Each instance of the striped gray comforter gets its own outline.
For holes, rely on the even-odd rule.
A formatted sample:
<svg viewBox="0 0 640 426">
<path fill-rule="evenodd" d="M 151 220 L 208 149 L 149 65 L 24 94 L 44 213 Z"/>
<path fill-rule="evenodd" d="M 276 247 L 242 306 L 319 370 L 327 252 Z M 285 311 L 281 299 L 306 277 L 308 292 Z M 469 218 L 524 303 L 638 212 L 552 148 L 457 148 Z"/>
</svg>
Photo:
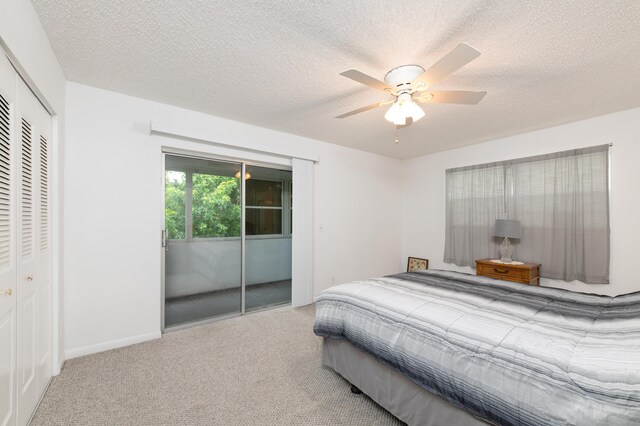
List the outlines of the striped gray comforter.
<svg viewBox="0 0 640 426">
<path fill-rule="evenodd" d="M 549 288 L 534 287 L 455 272 L 428 270 L 348 283 L 328 289 L 317 298 L 316 334 L 327 338 L 344 339 L 405 375 L 425 389 L 491 423 L 506 425 L 619 425 L 640 424 L 640 292 L 614 297 L 600 296 Z"/>
</svg>

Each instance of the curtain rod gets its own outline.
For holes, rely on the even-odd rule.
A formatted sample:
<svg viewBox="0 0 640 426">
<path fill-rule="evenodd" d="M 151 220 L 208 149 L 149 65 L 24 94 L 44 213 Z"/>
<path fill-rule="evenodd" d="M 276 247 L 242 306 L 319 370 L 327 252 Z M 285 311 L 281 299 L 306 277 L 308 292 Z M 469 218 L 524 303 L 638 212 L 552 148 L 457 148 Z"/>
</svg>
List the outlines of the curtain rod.
<svg viewBox="0 0 640 426">
<path fill-rule="evenodd" d="M 445 173 L 453 173 L 476 169 L 492 167 L 510 164 L 516 164 L 526 162 L 541 161 L 546 159 L 568 157 L 574 155 L 586 154 L 596 152 L 601 152 L 605 150 L 609 150 L 613 146 L 612 142 L 607 144 L 604 144 L 572 149 L 525 157 L 522 157 L 505 160 L 491 162 L 446 169 Z"/>
</svg>

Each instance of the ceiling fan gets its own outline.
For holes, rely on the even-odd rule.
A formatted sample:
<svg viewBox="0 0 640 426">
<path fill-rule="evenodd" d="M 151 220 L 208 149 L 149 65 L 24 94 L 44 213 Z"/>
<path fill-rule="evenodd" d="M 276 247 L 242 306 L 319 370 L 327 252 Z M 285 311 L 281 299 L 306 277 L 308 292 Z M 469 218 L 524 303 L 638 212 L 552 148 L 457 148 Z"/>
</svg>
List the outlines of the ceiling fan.
<svg viewBox="0 0 640 426">
<path fill-rule="evenodd" d="M 337 116 L 336 118 L 344 118 L 385 105 L 393 104 L 385 115 L 385 119 L 395 124 L 398 128 L 410 125 L 424 116 L 424 111 L 414 101 L 421 103 L 441 103 L 474 105 L 479 103 L 486 94 L 485 91 L 476 92 L 470 91 L 431 91 L 431 87 L 449 75 L 479 56 L 480 52 L 463 42 L 427 70 L 418 65 L 405 65 L 394 68 L 385 75 L 383 82 L 359 71 L 354 69 L 350 69 L 341 73 L 341 75 L 372 88 L 386 93 L 396 98 L 375 103 Z"/>
</svg>

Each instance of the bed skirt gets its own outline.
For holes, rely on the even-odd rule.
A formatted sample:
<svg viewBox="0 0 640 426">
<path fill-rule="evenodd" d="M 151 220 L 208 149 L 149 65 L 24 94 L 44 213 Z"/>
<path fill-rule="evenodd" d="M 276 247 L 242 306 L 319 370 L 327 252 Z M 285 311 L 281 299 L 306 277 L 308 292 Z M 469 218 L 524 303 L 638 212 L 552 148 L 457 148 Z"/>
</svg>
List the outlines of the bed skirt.
<svg viewBox="0 0 640 426">
<path fill-rule="evenodd" d="M 445 400 L 423 389 L 393 369 L 379 362 L 372 356 L 355 348 L 346 341 L 327 338 L 323 338 L 322 364 L 331 368 L 396 417 L 409 425 L 434 426 L 487 426 L 485 422 L 454 406 Z"/>
</svg>

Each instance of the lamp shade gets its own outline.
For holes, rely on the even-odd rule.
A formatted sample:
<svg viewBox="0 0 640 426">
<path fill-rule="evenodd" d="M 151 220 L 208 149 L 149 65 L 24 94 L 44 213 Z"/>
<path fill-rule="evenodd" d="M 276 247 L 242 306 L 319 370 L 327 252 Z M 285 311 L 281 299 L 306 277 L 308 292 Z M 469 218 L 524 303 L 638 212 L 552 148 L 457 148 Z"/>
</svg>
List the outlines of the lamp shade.
<svg viewBox="0 0 640 426">
<path fill-rule="evenodd" d="M 414 122 L 417 121 L 425 116 L 425 114 L 423 110 L 415 103 L 411 101 L 409 102 L 404 105 L 405 109 L 405 113 L 406 117 L 411 117 Z"/>
<path fill-rule="evenodd" d="M 513 238 L 517 239 L 521 238 L 521 229 L 520 222 L 515 220 L 497 219 L 495 223 L 495 227 L 494 236 L 501 237 Z"/>
<path fill-rule="evenodd" d="M 385 115 L 385 119 L 397 125 L 406 125 L 406 118 L 398 102 L 395 102 L 389 109 Z"/>
<path fill-rule="evenodd" d="M 415 103 L 413 101 L 410 93 L 401 93 L 397 99 L 385 114 L 385 119 L 397 125 L 401 126 L 406 124 L 406 119 L 411 117 L 414 123 L 425 116 L 424 111 Z"/>
</svg>

